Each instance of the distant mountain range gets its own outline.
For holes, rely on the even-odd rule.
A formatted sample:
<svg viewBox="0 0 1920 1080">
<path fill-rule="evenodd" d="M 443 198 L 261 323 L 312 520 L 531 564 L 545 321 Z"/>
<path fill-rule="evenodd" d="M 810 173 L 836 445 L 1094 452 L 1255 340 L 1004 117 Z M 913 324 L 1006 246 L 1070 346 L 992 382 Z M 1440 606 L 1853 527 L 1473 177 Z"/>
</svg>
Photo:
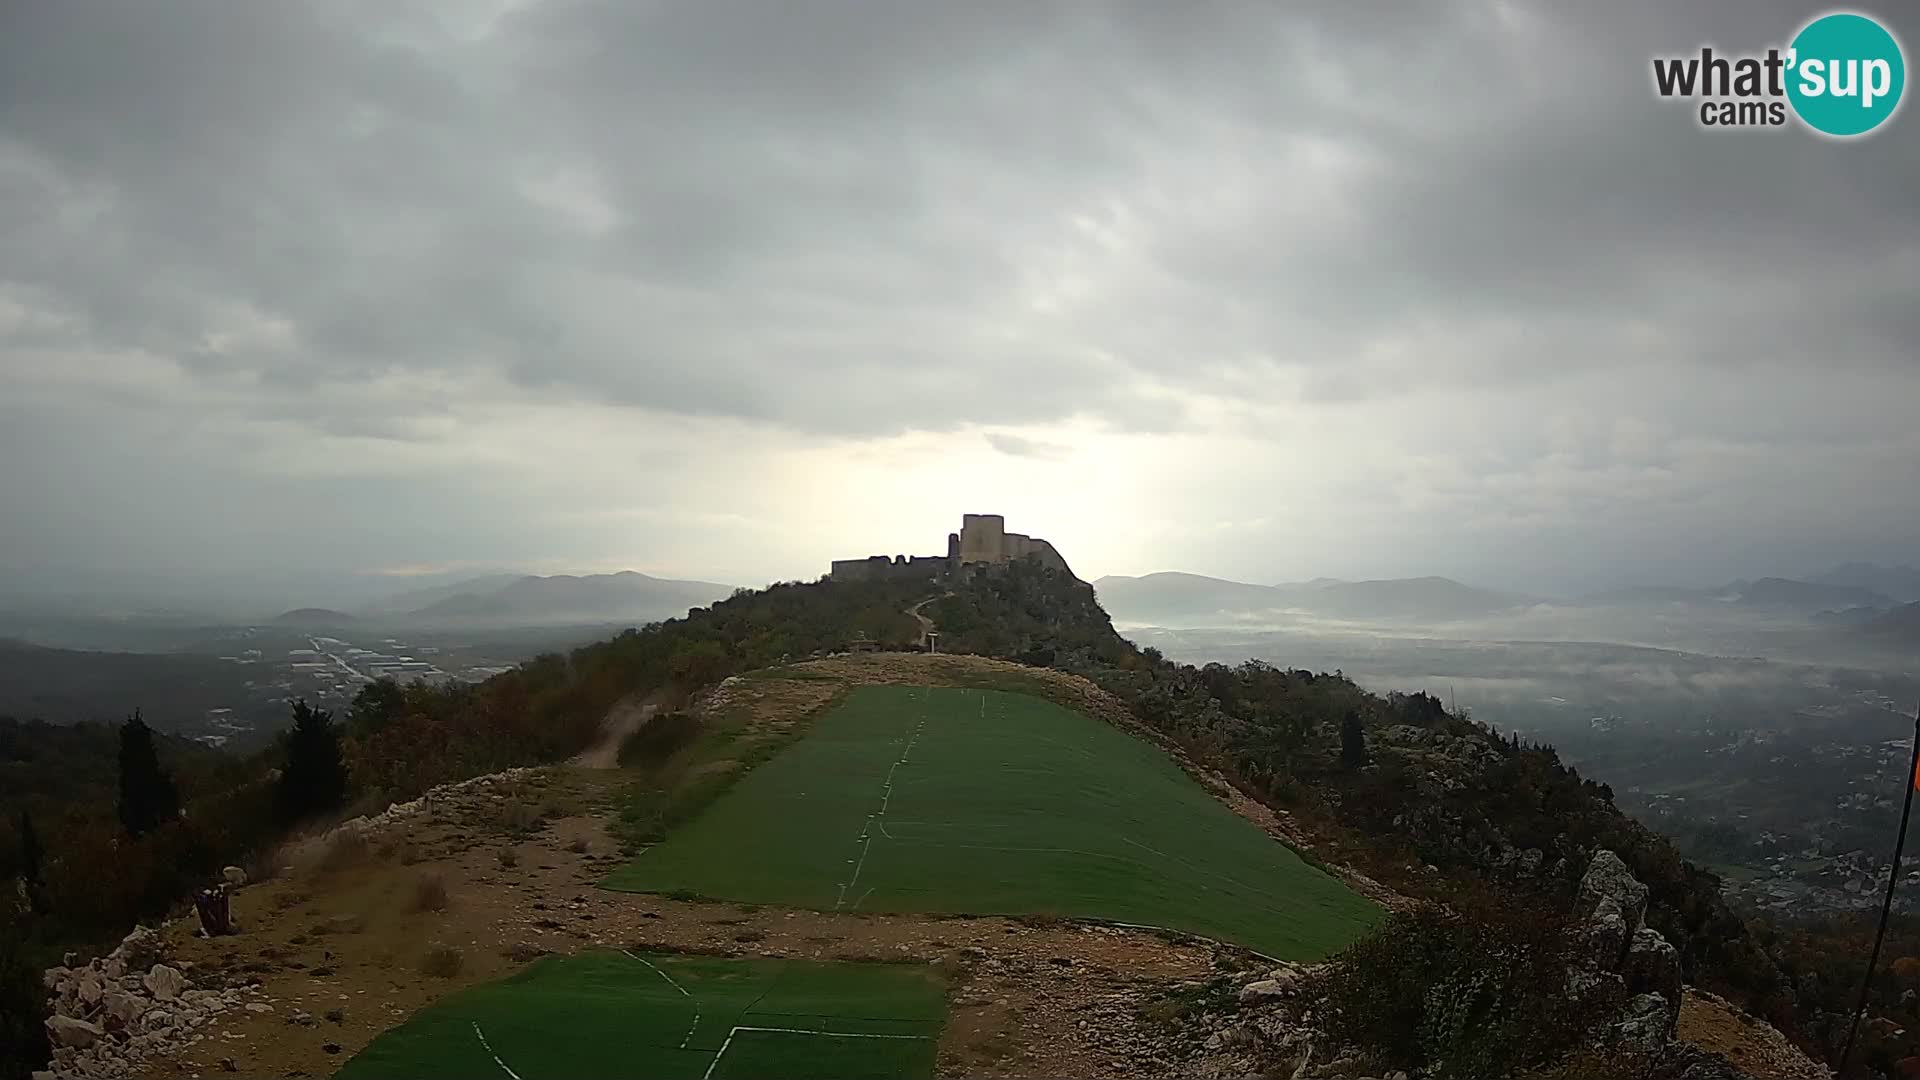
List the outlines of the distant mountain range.
<svg viewBox="0 0 1920 1080">
<path fill-rule="evenodd" d="M 1266 585 L 1178 572 L 1102 577 L 1093 583 L 1104 606 L 1121 621 L 1169 624 L 1221 624 L 1283 612 L 1346 620 L 1393 619 L 1442 622 L 1480 618 L 1543 603 L 1615 608 L 1707 606 L 1799 613 L 1833 626 L 1896 634 L 1899 619 L 1886 616 L 1893 630 L 1873 631 L 1882 617 L 1903 602 L 1920 599 L 1920 571 L 1855 562 L 1805 580 L 1775 577 L 1737 581 L 1715 588 L 1644 586 L 1615 589 L 1565 601 L 1550 601 L 1516 592 L 1484 588 L 1437 576 L 1355 581 L 1330 578 Z M 360 619 L 436 624 L 556 625 L 631 619 L 641 622 L 674 617 L 728 596 L 734 589 L 719 583 L 665 579 L 627 570 L 616 574 L 539 576 L 497 574 L 395 594 L 352 614 L 323 608 L 302 608 L 277 617 L 281 625 L 319 628 L 344 626 Z"/>
<path fill-rule="evenodd" d="M 1874 581 L 1895 589 L 1914 571 L 1854 563 L 1839 568 L 1815 581 L 1774 577 L 1734 581 L 1716 588 L 1643 586 L 1614 589 L 1564 601 L 1551 601 L 1522 594 L 1467 585 L 1444 577 L 1356 581 L 1322 578 L 1307 582 L 1261 585 L 1178 572 L 1102 577 L 1093 583 L 1104 606 L 1121 621 L 1183 624 L 1226 623 L 1280 611 L 1337 619 L 1406 619 L 1437 622 L 1479 618 L 1543 603 L 1612 608 L 1718 607 L 1806 615 L 1834 625 L 1865 627 L 1897 605 L 1898 597 L 1852 581 Z"/>
<path fill-rule="evenodd" d="M 277 625 L 320 628 L 345 626 L 358 620 L 353 616 L 339 611 L 322 608 L 301 608 L 286 612 L 272 620 Z"/>
<path fill-rule="evenodd" d="M 690 608 L 710 604 L 731 594 L 734 587 L 715 583 L 655 578 L 632 570 L 613 574 L 536 576 L 494 575 L 391 597 L 378 607 L 383 616 L 421 622 L 485 622 L 535 625 L 625 619 L 647 621 L 684 616 Z"/>
<path fill-rule="evenodd" d="M 1748 605 L 1815 611 L 1867 607 L 1890 607 L 1893 602 L 1889 597 L 1865 588 L 1774 578 L 1765 578 L 1749 583 L 1738 591 L 1736 602 Z"/>
<path fill-rule="evenodd" d="M 1122 621 L 1190 621 L 1288 611 L 1332 618 L 1406 618 L 1439 621 L 1470 618 L 1530 605 L 1537 600 L 1522 594 L 1483 589 L 1441 577 L 1356 581 L 1322 578 L 1307 582 L 1260 585 L 1176 572 L 1163 572 L 1138 577 L 1108 576 L 1093 582 L 1102 606 Z"/>
<path fill-rule="evenodd" d="M 1808 579 L 1812 583 L 1853 587 L 1867 590 L 1903 603 L 1920 602 L 1920 570 L 1909 566 L 1882 566 L 1866 563 L 1848 562 L 1825 573 Z"/>
<path fill-rule="evenodd" d="M 1750 581 L 1734 581 L 1718 588 L 1696 589 L 1673 587 L 1635 587 L 1611 590 L 1582 597 L 1576 603 L 1583 606 L 1626 607 L 1684 605 L 1735 605 L 1752 608 L 1796 611 L 1805 613 L 1842 612 L 1857 609 L 1876 611 L 1893 607 L 1896 601 L 1885 595 L 1862 587 L 1771 577 Z"/>
<path fill-rule="evenodd" d="M 1920 601 L 1896 608 L 1861 625 L 1862 632 L 1920 646 Z"/>
<path fill-rule="evenodd" d="M 528 576 L 516 573 L 502 573 L 477 577 L 448 584 L 409 590 L 385 597 L 373 606 L 373 610 L 382 613 L 410 613 L 430 606 L 435 603 L 461 595 L 484 595 L 496 592 Z"/>
</svg>

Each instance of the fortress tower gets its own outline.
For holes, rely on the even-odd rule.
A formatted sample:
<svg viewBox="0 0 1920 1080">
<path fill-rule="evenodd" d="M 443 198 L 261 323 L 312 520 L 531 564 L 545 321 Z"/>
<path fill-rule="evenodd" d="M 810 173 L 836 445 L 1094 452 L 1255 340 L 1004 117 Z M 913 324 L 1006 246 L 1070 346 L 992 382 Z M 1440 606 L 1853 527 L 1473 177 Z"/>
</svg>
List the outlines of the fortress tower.
<svg viewBox="0 0 1920 1080">
<path fill-rule="evenodd" d="M 884 556 L 833 561 L 830 575 L 833 580 L 901 580 L 933 577 L 957 571 L 966 566 L 1003 564 L 1016 559 L 1033 558 L 1052 568 L 1071 573 L 1063 558 L 1047 540 L 1006 532 L 1004 516 L 996 514 L 964 514 L 961 531 L 949 534 L 945 556 L 888 557 Z"/>
</svg>

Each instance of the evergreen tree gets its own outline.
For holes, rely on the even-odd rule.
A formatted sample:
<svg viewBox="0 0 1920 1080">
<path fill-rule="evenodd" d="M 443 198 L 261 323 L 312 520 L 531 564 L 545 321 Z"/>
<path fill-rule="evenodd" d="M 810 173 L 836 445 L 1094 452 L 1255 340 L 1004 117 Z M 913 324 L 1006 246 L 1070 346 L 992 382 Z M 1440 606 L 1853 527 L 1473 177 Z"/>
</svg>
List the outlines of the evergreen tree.
<svg viewBox="0 0 1920 1080">
<path fill-rule="evenodd" d="M 41 980 L 41 965 L 29 954 L 26 921 L 10 903 L 0 907 L 0 1080 L 26 1080 L 36 1070 L 44 1069 L 52 1054 L 44 1024 L 47 1017 L 47 996 Z"/>
<path fill-rule="evenodd" d="M 1341 723 L 1341 755 L 1343 764 L 1350 768 L 1358 768 L 1363 766 L 1369 761 L 1365 743 L 1362 722 L 1357 711 L 1348 710 Z"/>
<path fill-rule="evenodd" d="M 44 853 L 36 831 L 30 811 L 23 809 L 19 818 L 20 852 L 22 875 L 32 896 L 42 883 L 42 868 Z"/>
<path fill-rule="evenodd" d="M 282 820 L 289 823 L 335 809 L 344 803 L 347 789 L 347 775 L 341 752 L 339 729 L 333 724 L 330 712 L 313 708 L 303 699 L 293 705 L 293 725 L 286 738 L 286 757 L 276 793 L 276 808 Z"/>
<path fill-rule="evenodd" d="M 160 766 L 152 731 L 144 722 L 137 708 L 120 729 L 118 817 L 123 826 L 131 835 L 138 836 L 179 817 L 179 803 L 177 791 L 171 778 Z"/>
<path fill-rule="evenodd" d="M 404 713 L 406 706 L 405 692 L 393 678 L 381 678 L 367 684 L 356 694 L 349 707 L 347 719 L 348 726 L 354 735 L 363 737 L 381 731 Z"/>
</svg>

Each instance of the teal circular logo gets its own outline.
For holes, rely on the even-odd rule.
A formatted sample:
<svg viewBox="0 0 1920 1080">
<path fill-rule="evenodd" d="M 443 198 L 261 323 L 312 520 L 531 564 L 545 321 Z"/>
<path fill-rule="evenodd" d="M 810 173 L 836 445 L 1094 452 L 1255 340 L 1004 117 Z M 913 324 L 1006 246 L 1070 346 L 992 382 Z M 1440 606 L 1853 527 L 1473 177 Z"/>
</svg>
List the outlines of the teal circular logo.
<svg viewBox="0 0 1920 1080">
<path fill-rule="evenodd" d="M 1874 19 L 1854 13 L 1833 13 L 1809 22 L 1792 40 L 1789 51 L 1787 96 L 1800 119 L 1818 132 L 1837 137 L 1857 136 L 1873 130 L 1892 116 L 1900 104 L 1905 84 L 1904 58 L 1898 40 Z"/>
</svg>

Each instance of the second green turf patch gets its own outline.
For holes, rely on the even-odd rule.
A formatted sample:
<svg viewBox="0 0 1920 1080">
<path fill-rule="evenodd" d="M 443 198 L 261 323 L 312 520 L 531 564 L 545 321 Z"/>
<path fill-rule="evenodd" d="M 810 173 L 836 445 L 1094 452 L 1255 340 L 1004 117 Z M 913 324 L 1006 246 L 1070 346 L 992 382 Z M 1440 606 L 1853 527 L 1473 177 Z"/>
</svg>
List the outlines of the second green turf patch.
<svg viewBox="0 0 1920 1080">
<path fill-rule="evenodd" d="M 645 1077 L 667 1080 L 823 1076 L 891 1080 L 931 1076 L 945 1010 L 943 985 L 927 967 L 592 951 L 568 957 L 548 957 L 513 978 L 453 994 L 376 1039 L 337 1074 L 342 1080 L 380 1080 L 429 1076 L 548 1078 Z"/>
<path fill-rule="evenodd" d="M 608 877 L 608 888 L 649 892 L 685 891 L 717 899 L 853 912 L 911 912 L 1082 917 L 1170 928 L 1230 941 L 1285 959 L 1318 960 L 1370 929 L 1380 910 L 1222 806 L 1157 749 L 1091 718 L 1027 695 L 967 689 L 860 687 L 816 722 L 806 737 L 744 778 L 704 813 Z"/>
</svg>

